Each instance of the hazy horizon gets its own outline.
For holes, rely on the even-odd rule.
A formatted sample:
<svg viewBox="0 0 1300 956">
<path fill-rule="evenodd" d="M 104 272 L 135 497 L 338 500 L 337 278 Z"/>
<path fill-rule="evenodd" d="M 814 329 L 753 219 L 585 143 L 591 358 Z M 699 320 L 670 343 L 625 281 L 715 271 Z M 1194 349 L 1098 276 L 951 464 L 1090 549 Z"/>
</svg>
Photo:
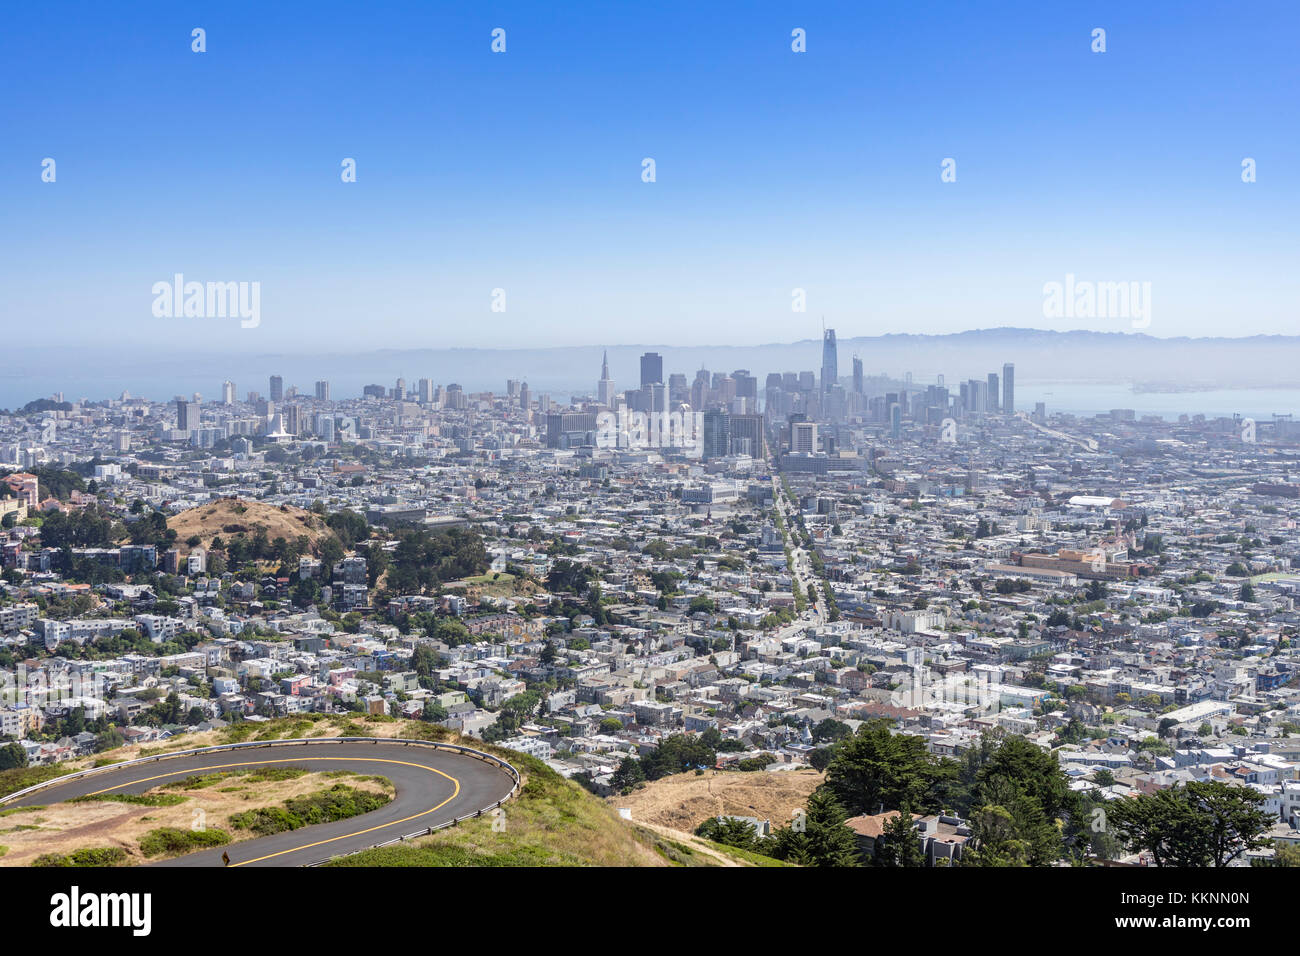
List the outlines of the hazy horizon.
<svg viewBox="0 0 1300 956">
<path fill-rule="evenodd" d="M 245 1 L 126 17 L 106 6 L 56 18 L 43 6 L 12 9 L 7 32 L 23 37 L 0 66 L 7 83 L 0 190 L 8 227 L 0 241 L 0 270 L 9 321 L 59 345 L 142 346 L 159 339 L 193 350 L 357 350 L 373 346 L 577 346 L 605 341 L 706 345 L 734 338 L 771 343 L 814 335 L 822 315 L 846 336 L 895 326 L 932 334 L 1009 325 L 1106 331 L 1140 328 L 1155 337 L 1291 331 L 1300 287 L 1295 123 L 1285 123 L 1298 93 L 1292 44 L 1300 16 L 1293 4 L 1215 5 L 1188 19 L 1109 2 L 1078 10 L 1014 1 L 989 12 L 956 1 L 932 6 L 923 27 L 911 9 L 755 2 L 741 16 L 678 1 L 642 8 L 581 3 L 556 11 L 514 1 L 482 7 L 398 2 L 316 4 L 311 15 Z M 195 283 L 258 283 L 259 322 L 155 316 L 153 288 L 178 276 Z M 1049 318 L 1044 288 L 1073 280 L 1148 289 L 1140 315 Z M 206 29 L 205 52 L 191 50 L 192 28 Z M 505 53 L 490 48 L 496 28 L 507 32 Z M 806 51 L 792 50 L 793 30 L 806 31 Z M 1106 51 L 1093 51 L 1095 29 L 1106 29 Z M 56 162 L 56 180 L 42 181 L 44 159 Z M 655 160 L 655 181 L 643 181 L 643 160 Z M 355 182 L 342 181 L 346 161 L 355 161 Z"/>
<path fill-rule="evenodd" d="M 456 382 L 469 391 L 504 391 L 506 378 L 528 382 L 535 395 L 546 392 L 558 399 L 593 393 L 605 353 L 618 391 L 639 386 L 639 356 L 646 350 L 662 354 L 666 373 L 685 373 L 689 381 L 698 367 L 727 373 L 743 368 L 762 379 L 770 372 L 819 370 L 821 358 L 820 338 L 792 342 L 712 346 L 637 344 L 494 348 L 391 349 L 276 352 L 202 352 L 171 346 L 63 349 L 57 362 L 16 363 L 0 375 L 0 407 L 21 407 L 26 402 L 62 391 L 67 399 L 103 400 L 127 392 L 157 400 L 198 392 L 208 401 L 219 395 L 222 381 L 233 380 L 240 400 L 251 390 L 267 395 L 269 375 L 280 374 L 285 384 L 310 395 L 316 379 L 330 380 L 334 398 L 357 397 L 366 383 L 390 386 L 400 376 L 411 386 L 423 377 L 444 385 Z M 853 356 L 861 357 L 866 377 L 884 375 L 900 381 L 910 373 L 918 386 L 933 382 L 941 374 L 951 386 L 969 377 L 982 378 L 1012 361 L 1020 390 L 1057 385 L 1102 386 L 1100 391 L 1074 393 L 1115 407 L 1132 407 L 1110 387 L 1143 384 L 1162 388 L 1232 392 L 1250 388 L 1261 402 L 1269 391 L 1280 393 L 1272 410 L 1250 407 L 1251 414 L 1300 413 L 1300 336 L 1164 339 L 1138 334 L 1061 333 L 1003 328 L 939 335 L 889 333 L 878 336 L 846 336 L 837 328 L 840 379 L 851 377 Z"/>
</svg>

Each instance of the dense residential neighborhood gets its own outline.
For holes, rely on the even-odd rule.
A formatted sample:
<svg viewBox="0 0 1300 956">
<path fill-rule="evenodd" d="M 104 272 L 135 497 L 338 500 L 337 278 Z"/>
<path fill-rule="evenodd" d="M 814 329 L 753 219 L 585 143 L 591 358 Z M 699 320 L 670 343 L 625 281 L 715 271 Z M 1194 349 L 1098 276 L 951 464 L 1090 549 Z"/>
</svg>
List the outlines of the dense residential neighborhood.
<svg viewBox="0 0 1300 956">
<path fill-rule="evenodd" d="M 1293 468 L 1300 434 L 1287 419 L 1243 429 L 1239 420 L 1015 413 L 1011 396 L 999 407 L 996 374 L 949 397 L 947 388 L 863 379 L 858 365 L 851 390 L 792 373 L 769 376 L 761 415 L 755 376 L 701 372 L 693 386 L 656 368 L 641 388 L 617 394 L 605 370 L 595 395 L 562 406 L 514 381 L 503 394 L 467 394 L 456 385 L 370 386 L 362 398 L 331 400 L 326 382 L 310 398 L 272 379 L 271 396 L 237 400 L 228 382 L 221 401 L 39 401 L 0 418 L 0 767 L 55 765 L 118 747 L 296 714 L 355 713 L 417 719 L 536 758 L 599 795 L 620 795 L 667 773 L 826 770 L 826 786 L 808 807 L 846 829 L 848 854 L 871 860 L 903 830 L 914 835 L 920 866 L 991 857 L 987 799 L 938 787 L 862 801 L 862 788 L 835 791 L 855 746 L 879 746 L 878 734 L 916 741 L 919 774 L 1031 746 L 1066 791 L 1048 819 L 1127 807 L 1140 798 L 1221 783 L 1268 817 L 1263 836 L 1223 863 L 1267 862 L 1300 843 L 1300 698 L 1295 641 L 1300 619 L 1300 485 Z M 602 431 L 610 410 L 653 416 L 670 409 L 702 420 L 702 448 Z M 1103 840 L 1104 824 L 1081 842 L 1092 861 L 1158 865 L 1160 855 L 1137 840 Z M 787 832 L 792 821 L 733 818 L 699 822 L 720 841 Z M 1058 848 L 1029 862 L 1064 859 Z"/>
</svg>

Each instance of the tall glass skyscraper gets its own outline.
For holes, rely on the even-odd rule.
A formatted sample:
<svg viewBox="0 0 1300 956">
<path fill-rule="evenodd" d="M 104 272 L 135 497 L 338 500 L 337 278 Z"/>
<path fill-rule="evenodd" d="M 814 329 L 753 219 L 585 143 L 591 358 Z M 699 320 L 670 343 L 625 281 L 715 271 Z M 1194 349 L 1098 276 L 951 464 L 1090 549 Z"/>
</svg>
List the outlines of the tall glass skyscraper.
<svg viewBox="0 0 1300 956">
<path fill-rule="evenodd" d="M 658 353 L 648 352 L 642 355 L 640 361 L 640 384 L 642 388 L 648 385 L 658 383 L 664 383 L 663 368 L 663 359 Z"/>
<path fill-rule="evenodd" d="M 830 388 L 838 382 L 838 364 L 836 338 L 834 329 L 825 329 L 823 335 L 823 351 L 821 375 L 821 389 L 824 396 Z"/>
<path fill-rule="evenodd" d="M 1006 415 L 1013 415 L 1015 411 L 1014 398 L 1014 363 L 1005 363 L 1002 372 L 1002 413 Z"/>
</svg>

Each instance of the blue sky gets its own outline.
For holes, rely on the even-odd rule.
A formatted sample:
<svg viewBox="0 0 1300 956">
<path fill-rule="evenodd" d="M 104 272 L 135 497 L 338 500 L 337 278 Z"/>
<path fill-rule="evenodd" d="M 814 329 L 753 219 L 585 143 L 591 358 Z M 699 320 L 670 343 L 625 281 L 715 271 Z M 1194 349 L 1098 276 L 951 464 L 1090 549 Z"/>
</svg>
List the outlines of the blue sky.
<svg viewBox="0 0 1300 956">
<path fill-rule="evenodd" d="M 761 343 L 817 337 L 822 314 L 843 338 L 897 331 L 942 332 L 1003 325 L 1124 331 L 1125 319 L 1045 319 L 1042 286 L 1071 274 L 1083 280 L 1151 282 L 1153 336 L 1294 333 L 1300 287 L 1297 8 L 1295 3 L 963 3 L 307 3 L 50 3 L 10 7 L 0 49 L 0 207 L 0 273 L 7 317 L 45 335 L 86 344 L 303 350 L 611 343 Z M 155 319 L 150 287 L 178 272 L 193 280 L 261 282 L 261 326 L 250 330 L 229 319 Z M 207 30 L 207 53 L 190 52 L 191 28 Z M 340 182 L 342 158 L 356 158 L 358 182 Z M 1257 160 L 1258 182 L 1241 183 L 1242 158 Z M 807 30 L 807 53 L 790 51 L 792 28 Z M 57 160 L 57 182 L 40 182 L 42 158 Z M 791 312 L 791 289 L 806 289 L 807 313 Z M 1107 30 L 1107 53 L 1090 51 L 1093 28 Z M 494 27 L 506 29 L 507 53 L 490 52 Z M 940 182 L 940 162 L 956 159 L 957 182 Z M 656 159 L 657 182 L 641 182 L 642 158 Z M 494 288 L 506 290 L 506 312 L 490 311 Z"/>
</svg>

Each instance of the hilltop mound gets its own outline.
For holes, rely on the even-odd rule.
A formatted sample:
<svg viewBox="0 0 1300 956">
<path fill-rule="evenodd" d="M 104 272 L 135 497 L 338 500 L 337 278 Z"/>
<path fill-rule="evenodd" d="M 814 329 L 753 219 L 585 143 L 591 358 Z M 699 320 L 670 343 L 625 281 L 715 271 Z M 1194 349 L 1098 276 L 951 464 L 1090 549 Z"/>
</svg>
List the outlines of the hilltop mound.
<svg viewBox="0 0 1300 956">
<path fill-rule="evenodd" d="M 771 821 L 774 828 L 787 824 L 793 811 L 804 806 L 810 794 L 823 780 L 822 773 L 810 770 L 771 772 L 725 772 L 711 771 L 698 776 L 694 774 L 676 774 L 651 782 L 627 795 L 608 798 L 608 804 L 630 810 L 632 821 L 690 833 L 707 818 L 720 815 L 748 816 Z"/>
<path fill-rule="evenodd" d="M 314 550 L 323 538 L 334 536 L 322 517 L 309 511 L 287 505 L 277 506 L 234 498 L 225 498 L 180 513 L 168 519 L 168 527 L 176 531 L 178 543 L 183 544 L 193 536 L 199 536 L 204 547 L 208 547 L 214 537 L 220 537 L 227 541 L 241 533 L 251 538 L 261 529 L 270 542 L 281 536 L 290 542 L 304 535 Z"/>
</svg>

